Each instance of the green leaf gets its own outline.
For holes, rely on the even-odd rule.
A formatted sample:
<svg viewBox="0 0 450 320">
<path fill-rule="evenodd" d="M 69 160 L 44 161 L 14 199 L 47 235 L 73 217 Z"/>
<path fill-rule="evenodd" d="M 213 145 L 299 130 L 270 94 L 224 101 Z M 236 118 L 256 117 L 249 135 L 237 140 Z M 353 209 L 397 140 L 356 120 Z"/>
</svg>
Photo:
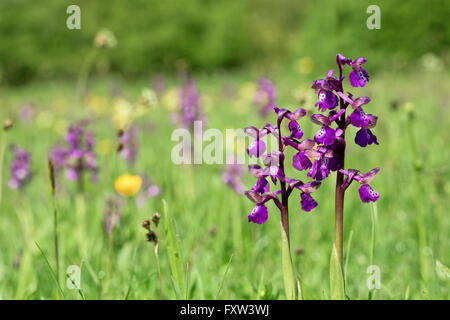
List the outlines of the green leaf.
<svg viewBox="0 0 450 320">
<path fill-rule="evenodd" d="M 333 249 L 330 261 L 330 279 L 331 299 L 336 300 L 345 300 L 346 298 L 343 274 L 341 266 L 339 260 L 336 247 L 333 244 Z"/>
<path fill-rule="evenodd" d="M 232 261 L 233 255 L 231 255 L 226 267 L 224 274 L 217 293 L 215 298 L 216 298 L 217 301 L 217 297 L 218 298 L 223 287 L 223 285 L 225 281 L 226 276 L 228 272 L 230 265 Z"/>
<path fill-rule="evenodd" d="M 295 279 L 295 273 L 293 268 L 288 239 L 282 225 L 281 224 L 282 247 L 282 268 L 284 284 L 286 296 L 286 299 L 291 300 L 295 300 L 297 293 L 297 281 L 299 281 Z"/>
<path fill-rule="evenodd" d="M 440 260 L 436 260 L 436 271 L 439 278 L 444 280 L 446 279 L 450 279 L 450 269 L 439 261 Z"/>
<path fill-rule="evenodd" d="M 175 292 L 180 300 L 182 297 L 186 297 L 185 278 L 185 274 L 178 242 L 177 236 L 173 219 L 167 208 L 167 204 L 165 200 L 163 200 L 164 212 L 164 220 L 168 254 L 172 281 L 174 285 Z"/>
<path fill-rule="evenodd" d="M 173 277 L 171 276 L 172 285 L 173 285 L 175 292 L 177 296 L 178 300 L 183 300 L 183 298 L 179 288 L 175 281 Z"/>
</svg>

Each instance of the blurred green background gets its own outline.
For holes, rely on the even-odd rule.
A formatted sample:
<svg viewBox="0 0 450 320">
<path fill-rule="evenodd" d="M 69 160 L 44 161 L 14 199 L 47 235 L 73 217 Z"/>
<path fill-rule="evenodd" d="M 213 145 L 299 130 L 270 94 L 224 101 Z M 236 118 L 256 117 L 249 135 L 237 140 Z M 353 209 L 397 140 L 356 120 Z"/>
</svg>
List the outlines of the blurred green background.
<svg viewBox="0 0 450 320">
<path fill-rule="evenodd" d="M 105 27 L 115 34 L 119 42 L 117 47 L 104 53 L 97 63 L 97 73 L 113 72 L 129 78 L 146 75 L 157 71 L 174 72 L 182 61 L 193 70 L 211 70 L 250 67 L 270 69 L 282 66 L 300 56 L 313 56 L 319 68 L 330 65 L 336 52 L 345 52 L 350 57 L 364 52 L 371 63 L 371 70 L 382 67 L 392 69 L 405 68 L 428 52 L 449 60 L 450 29 L 448 19 L 450 8 L 446 0 L 419 0 L 411 2 L 399 0 L 364 1 L 304 0 L 242 0 L 238 1 L 204 0 L 159 0 L 107 1 L 1 0 L 0 5 L 0 69 L 2 82 L 9 84 L 19 84 L 36 79 L 47 79 L 57 77 L 75 77 L 97 31 Z M 66 8 L 71 4 L 78 4 L 81 8 L 81 30 L 67 30 L 66 25 Z M 366 26 L 367 6 L 377 4 L 381 10 L 381 30 L 369 30 Z"/>
</svg>

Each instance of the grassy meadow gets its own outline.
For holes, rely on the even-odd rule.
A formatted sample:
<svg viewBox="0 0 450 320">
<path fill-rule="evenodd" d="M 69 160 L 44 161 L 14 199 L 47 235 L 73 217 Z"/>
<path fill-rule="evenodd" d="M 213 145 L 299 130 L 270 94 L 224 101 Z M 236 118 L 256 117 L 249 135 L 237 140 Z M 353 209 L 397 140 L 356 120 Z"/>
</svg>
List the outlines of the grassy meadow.
<svg viewBox="0 0 450 320">
<path fill-rule="evenodd" d="M 159 230 L 159 252 L 164 299 L 179 299 L 170 270 L 167 226 L 172 215 L 175 224 L 185 276 L 186 297 L 190 299 L 284 299 L 280 241 L 279 213 L 273 204 L 269 204 L 269 220 L 261 225 L 247 223 L 247 216 L 254 205 L 244 196 L 237 194 L 221 180 L 222 165 L 175 165 L 171 160 L 171 152 L 176 143 L 170 140 L 175 126 L 169 121 L 171 110 L 178 108 L 173 90 L 182 82 L 176 77 L 169 77 L 163 95 L 132 122 L 139 128 L 139 150 L 136 163 L 132 168 L 116 154 L 117 132 L 113 120 L 120 116 L 114 107 L 120 97 L 135 107 L 143 89 L 152 87 L 148 79 L 121 81 L 114 77 L 90 78 L 87 94 L 81 102 L 75 98 L 75 83 L 67 80 L 35 82 L 18 87 L 0 87 L 1 120 L 13 120 L 13 127 L 1 133 L 6 147 L 2 167 L 0 218 L 0 299 L 160 299 L 160 292 L 156 260 L 152 244 L 145 241 L 145 231 L 141 226 L 142 220 L 157 212 L 162 215 Z M 449 281 L 450 247 L 448 209 L 450 205 L 449 131 L 450 117 L 449 74 L 443 71 L 426 71 L 419 67 L 416 71 L 371 73 L 371 81 L 363 88 L 358 88 L 354 94 L 370 96 L 372 100 L 365 110 L 379 116 L 378 124 L 374 131 L 381 145 L 371 145 L 364 150 L 353 143 L 356 130 L 350 129 L 347 135 L 346 168 L 357 168 L 364 172 L 376 167 L 381 169 L 372 186 L 378 192 L 374 264 L 381 269 L 381 288 L 375 291 L 374 299 L 450 299 Z M 304 299 L 330 299 L 329 266 L 334 234 L 334 197 L 335 177 L 334 173 L 313 196 L 320 205 L 308 214 L 300 210 L 300 197 L 295 195 L 290 200 L 291 242 L 294 266 L 301 276 Z M 268 121 L 274 124 L 275 114 L 262 119 L 251 99 L 259 73 L 231 71 L 220 73 L 201 73 L 195 74 L 208 127 L 221 130 L 251 126 L 261 127 Z M 91 119 L 88 129 L 94 133 L 99 170 L 96 184 L 85 177 L 83 189 L 59 174 L 55 202 L 58 213 L 58 226 L 60 265 L 59 286 L 54 276 L 56 266 L 53 235 L 54 219 L 47 156 L 50 149 L 63 140 L 68 126 L 84 118 Z M 350 299 L 367 299 L 369 291 L 366 285 L 370 254 L 371 206 L 360 202 L 356 184 L 346 191 L 344 215 L 344 236 L 346 292 Z M 145 174 L 162 189 L 161 194 L 138 206 L 134 197 L 124 199 L 119 227 L 114 228 L 112 246 L 104 230 L 103 217 L 107 199 L 115 194 L 113 181 L 123 173 Z M 311 81 L 323 77 L 328 70 L 313 69 L 307 76 L 289 69 L 269 74 L 278 91 L 277 105 L 291 109 L 302 107 L 310 114 L 316 110 Z M 32 181 L 21 190 L 10 190 L 7 185 L 12 157 L 9 144 L 19 145 L 31 153 Z M 81 290 L 70 290 L 66 285 L 65 271 L 71 265 L 81 266 Z M 22 121 L 17 112 L 24 103 L 34 103 L 35 116 L 28 122 Z M 319 129 L 307 117 L 298 122 L 307 136 L 311 136 Z M 299 105 L 296 98 L 298 90 L 307 96 L 305 105 Z M 245 173 L 244 178 L 246 188 L 251 188 L 255 180 Z M 302 178 L 306 173 L 290 170 L 291 177 Z M 419 230 L 425 230 L 426 242 L 419 242 Z M 169 209 L 164 213 L 163 198 Z M 224 87 L 233 93 L 224 95 Z M 246 145 L 239 145 L 241 153 Z"/>
</svg>

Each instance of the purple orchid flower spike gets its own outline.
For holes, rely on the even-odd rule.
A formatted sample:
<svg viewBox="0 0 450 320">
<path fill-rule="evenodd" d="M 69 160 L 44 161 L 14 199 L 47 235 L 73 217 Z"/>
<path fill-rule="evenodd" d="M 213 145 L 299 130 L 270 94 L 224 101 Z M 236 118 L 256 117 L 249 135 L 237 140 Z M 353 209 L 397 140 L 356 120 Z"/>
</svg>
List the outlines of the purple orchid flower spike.
<svg viewBox="0 0 450 320">
<path fill-rule="evenodd" d="M 355 143 L 362 147 L 372 144 L 378 144 L 377 138 L 372 131 L 376 125 L 378 118 L 374 115 L 365 113 L 363 109 L 370 101 L 370 97 L 362 97 L 354 98 L 353 94 L 344 91 L 345 67 L 350 66 L 351 70 L 348 76 L 350 83 L 353 87 L 364 87 L 369 79 L 368 73 L 362 66 L 368 61 L 363 56 L 354 60 L 337 53 L 336 58 L 339 74 L 335 77 L 331 69 L 325 78 L 313 81 L 312 86 L 318 96 L 317 106 L 321 112 L 330 110 L 328 116 L 323 114 L 313 114 L 310 119 L 321 127 L 314 137 L 315 146 L 295 155 L 295 167 L 300 170 L 308 169 L 307 175 L 317 181 L 324 181 L 333 171 L 337 171 L 335 199 L 335 219 L 336 223 L 335 242 L 339 260 L 342 267 L 342 241 L 344 193 L 351 181 L 356 180 L 361 184 L 359 191 L 360 197 L 363 202 L 374 202 L 380 197 L 369 185 L 370 181 L 378 171 L 378 168 L 364 175 L 355 170 L 344 171 L 344 165 L 345 153 L 346 149 L 345 132 L 350 125 L 359 128 L 355 137 Z M 314 207 L 314 202 L 306 195 L 302 195 L 303 204 L 304 208 Z M 289 146 L 298 147 L 295 143 L 288 143 Z M 346 115 L 348 106 L 350 108 L 349 115 Z M 311 166 L 309 161 L 313 161 Z"/>
<path fill-rule="evenodd" d="M 201 111 L 201 107 L 200 94 L 197 88 L 197 86 L 194 80 L 189 77 L 184 84 L 179 90 L 179 113 L 175 113 L 171 115 L 171 119 L 181 127 L 186 128 L 192 130 L 195 121 L 207 122 Z"/>
<path fill-rule="evenodd" d="M 262 158 L 263 167 L 256 165 L 249 166 L 249 173 L 257 179 L 256 184 L 244 194 L 256 205 L 248 217 L 249 222 L 260 224 L 268 220 L 267 202 L 273 201 L 281 213 L 281 224 L 289 242 L 288 200 L 294 190 L 300 190 L 300 206 L 302 210 L 308 212 L 317 207 L 319 203 L 311 196 L 332 172 L 336 172 L 335 207 L 335 245 L 339 264 L 343 267 L 343 215 L 345 190 L 354 179 L 360 184 L 359 193 L 362 202 L 376 202 L 380 196 L 369 184 L 378 172 L 378 167 L 363 175 L 357 170 L 344 170 L 346 145 L 345 134 L 348 126 L 359 128 L 354 142 L 363 147 L 372 144 L 378 144 L 377 137 L 370 131 L 376 126 L 378 118 L 374 115 L 365 113 L 363 109 L 370 101 L 370 97 L 361 97 L 355 98 L 350 92 L 344 93 L 345 66 L 351 66 L 349 81 L 353 87 L 364 87 L 369 79 L 368 72 L 361 66 L 367 62 L 363 57 L 352 60 L 339 53 L 336 57 L 339 75 L 334 75 L 334 70 L 329 70 L 325 78 L 313 81 L 312 86 L 318 97 L 317 104 L 319 112 L 328 112 L 328 115 L 319 113 L 311 115 L 311 121 L 321 127 L 312 139 L 304 139 L 304 133 L 297 121 L 306 115 L 306 110 L 300 109 L 293 112 L 274 106 L 273 109 L 277 115 L 277 122 L 275 126 L 267 124 L 260 130 L 254 127 L 247 127 L 244 131 L 255 139 L 246 150 L 250 157 Z M 287 175 L 285 153 L 287 148 L 292 148 L 296 151 L 292 158 L 292 167 L 298 170 L 297 172 L 306 171 L 306 176 L 313 180 L 305 183 Z M 278 150 L 268 150 L 261 138 L 271 134 L 278 140 Z M 281 131 L 282 123 L 287 118 L 289 133 L 284 136 Z M 275 189 L 271 191 L 271 181 Z"/>
<path fill-rule="evenodd" d="M 14 156 L 13 160 L 11 164 L 10 172 L 11 172 L 9 181 L 8 182 L 8 187 L 11 189 L 21 189 L 32 180 L 32 174 L 30 168 L 30 161 L 31 157 L 28 151 L 18 146 L 12 145 L 10 150 L 13 152 Z"/>
<path fill-rule="evenodd" d="M 124 131 L 119 133 L 119 155 L 126 160 L 129 166 L 133 166 L 136 160 L 138 152 L 138 143 L 137 139 L 138 133 L 138 129 L 136 126 L 132 126 Z"/>
<path fill-rule="evenodd" d="M 229 186 L 238 194 L 243 194 L 245 188 L 242 179 L 244 172 L 244 167 L 240 164 L 239 164 L 235 162 L 234 163 L 228 164 L 222 172 L 222 179 L 225 184 Z"/>
<path fill-rule="evenodd" d="M 260 107 L 259 113 L 263 118 L 272 112 L 272 109 L 276 106 L 275 101 L 277 94 L 276 89 L 271 81 L 267 78 L 261 77 L 258 83 L 258 87 L 253 97 L 253 102 Z"/>
<path fill-rule="evenodd" d="M 85 172 L 90 174 L 91 181 L 95 182 L 97 178 L 98 166 L 94 150 L 95 142 L 94 137 L 92 132 L 85 130 L 88 123 L 84 121 L 76 124 L 68 129 L 65 139 L 68 147 L 56 146 L 50 151 L 50 158 L 54 166 L 56 171 L 64 170 L 66 178 L 70 180 L 79 181 L 81 189 L 82 183 L 81 177 Z"/>
<path fill-rule="evenodd" d="M 119 197 L 115 196 L 111 196 L 106 200 L 106 204 L 105 209 L 103 215 L 103 222 L 106 235 L 110 236 L 114 228 L 120 225 L 121 212 L 124 206 L 123 199 Z"/>
<path fill-rule="evenodd" d="M 305 184 L 299 180 L 295 180 L 286 176 L 285 169 L 285 158 L 284 151 L 287 145 L 297 150 L 297 154 L 293 158 L 293 166 L 299 170 L 309 169 L 312 165 L 306 153 L 313 150 L 315 142 L 309 139 L 298 141 L 303 137 L 303 132 L 297 121 L 306 115 L 305 109 L 298 109 L 294 111 L 274 107 L 273 109 L 277 116 L 277 125 L 273 126 L 268 123 L 260 130 L 254 127 L 247 127 L 244 131 L 248 135 L 256 139 L 247 147 L 247 152 L 250 157 L 261 157 L 264 167 L 257 165 L 249 165 L 249 173 L 257 179 L 256 184 L 249 190 L 245 192 L 246 196 L 256 205 L 248 217 L 250 222 L 261 224 L 265 222 L 268 218 L 268 212 L 265 203 L 269 201 L 273 201 L 281 212 L 283 228 L 288 232 L 288 222 L 287 220 L 288 210 L 287 206 L 289 197 L 295 188 L 301 190 L 301 198 L 302 208 L 308 212 L 317 206 L 317 202 L 309 195 L 316 190 L 320 183 L 313 181 L 314 187 L 309 184 Z M 269 134 L 273 135 L 278 141 L 278 149 L 266 153 L 266 146 L 261 138 Z M 283 120 L 289 121 L 288 125 L 289 133 L 287 136 L 282 135 L 281 129 Z M 270 180 L 277 189 L 270 193 L 270 184 Z"/>
</svg>

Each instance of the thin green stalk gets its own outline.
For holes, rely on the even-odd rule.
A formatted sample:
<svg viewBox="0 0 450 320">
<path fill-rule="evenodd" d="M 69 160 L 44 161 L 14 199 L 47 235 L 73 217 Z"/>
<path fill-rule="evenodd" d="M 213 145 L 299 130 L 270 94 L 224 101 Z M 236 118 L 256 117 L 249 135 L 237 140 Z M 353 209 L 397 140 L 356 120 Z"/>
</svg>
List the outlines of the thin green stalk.
<svg viewBox="0 0 450 320">
<path fill-rule="evenodd" d="M 371 205 L 371 246 L 369 264 L 371 267 L 374 263 L 375 246 L 376 232 L 376 222 L 377 210 L 376 203 L 373 202 Z M 374 289 L 369 289 L 369 291 L 368 300 L 372 300 L 374 295 L 375 291 Z"/>
<path fill-rule="evenodd" d="M 88 53 L 86 56 L 80 69 L 80 73 L 77 82 L 75 94 L 75 97 L 78 102 L 80 102 L 82 98 L 84 90 L 86 89 L 88 79 L 90 70 L 92 66 L 94 60 L 97 54 L 97 48 L 93 47 Z"/>
<path fill-rule="evenodd" d="M 427 246 L 427 241 L 426 228 L 423 209 L 423 195 L 424 191 L 422 177 L 422 167 L 418 152 L 413 129 L 413 123 L 414 115 L 412 110 L 409 110 L 407 124 L 408 133 L 413 157 L 413 162 L 415 179 L 416 193 L 415 197 L 416 199 L 417 221 L 417 226 L 419 250 L 420 271 L 423 280 L 427 282 L 429 273 L 426 252 L 425 254 L 425 249 Z"/>
<path fill-rule="evenodd" d="M 158 274 L 159 279 L 160 295 L 160 299 L 163 300 L 164 300 L 162 288 L 162 278 L 160 266 L 159 253 L 159 245 L 157 241 L 154 246 L 154 250 L 156 258 Z M 158 237 L 158 227 L 156 227 L 156 233 Z M 187 290 L 186 291 L 187 293 Z"/>
<path fill-rule="evenodd" d="M 52 196 L 53 200 L 53 210 L 54 216 L 53 214 L 54 222 L 54 247 L 55 251 L 56 269 L 56 275 L 58 283 L 59 283 L 60 266 L 59 259 L 59 251 L 58 232 L 58 217 L 54 195 Z"/>
<path fill-rule="evenodd" d="M 111 229 L 111 231 L 108 238 L 108 258 L 106 278 L 106 283 L 105 287 L 106 291 L 108 291 L 113 268 L 114 246 L 114 227 L 112 224 Z M 118 173 L 118 153 L 117 149 L 114 155 L 114 162 L 113 167 L 114 177 L 117 177 Z M 113 197 L 113 201 L 111 211 L 111 218 L 112 220 L 117 209 L 116 205 L 117 201 Z"/>
<path fill-rule="evenodd" d="M 59 286 L 60 277 L 59 279 L 60 270 L 59 255 L 58 230 L 58 214 L 56 202 L 55 185 L 55 173 L 53 164 L 50 159 L 48 159 L 49 175 L 51 186 L 51 192 L 53 211 L 53 233 L 54 245 L 56 265 L 56 278 Z"/>
</svg>

